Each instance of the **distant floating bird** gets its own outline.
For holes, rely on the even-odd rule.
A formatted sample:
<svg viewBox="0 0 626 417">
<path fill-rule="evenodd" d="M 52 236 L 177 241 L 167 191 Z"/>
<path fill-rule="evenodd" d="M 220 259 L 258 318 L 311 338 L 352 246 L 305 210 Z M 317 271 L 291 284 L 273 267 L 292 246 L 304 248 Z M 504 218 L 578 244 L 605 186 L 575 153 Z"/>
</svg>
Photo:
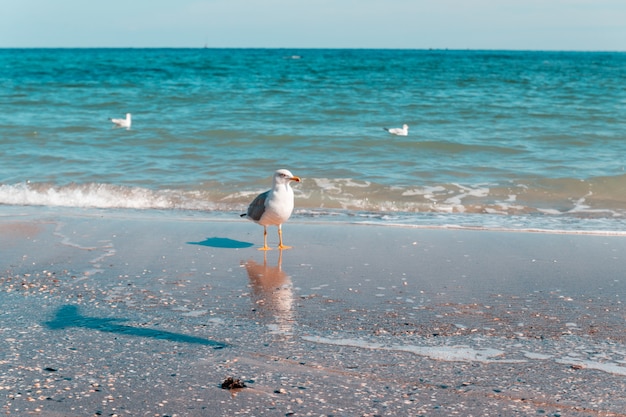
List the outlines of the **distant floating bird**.
<svg viewBox="0 0 626 417">
<path fill-rule="evenodd" d="M 294 207 L 294 195 L 293 190 L 290 185 L 291 181 L 301 182 L 300 178 L 292 174 L 289 170 L 283 169 L 278 169 L 273 176 L 273 184 L 271 189 L 257 196 L 250 204 L 246 213 L 240 215 L 251 220 L 264 227 L 264 246 L 259 250 L 270 250 L 267 244 L 267 226 L 278 226 L 279 249 L 288 249 L 291 247 L 283 245 L 281 225 L 289 219 Z"/>
<path fill-rule="evenodd" d="M 391 134 L 401 136 L 408 136 L 408 125 L 404 124 L 402 128 L 382 128 Z"/>
<path fill-rule="evenodd" d="M 131 127 L 131 115 L 130 113 L 126 113 L 126 118 L 124 119 L 118 119 L 114 118 L 108 119 L 118 127 L 124 127 L 128 129 Z"/>
</svg>

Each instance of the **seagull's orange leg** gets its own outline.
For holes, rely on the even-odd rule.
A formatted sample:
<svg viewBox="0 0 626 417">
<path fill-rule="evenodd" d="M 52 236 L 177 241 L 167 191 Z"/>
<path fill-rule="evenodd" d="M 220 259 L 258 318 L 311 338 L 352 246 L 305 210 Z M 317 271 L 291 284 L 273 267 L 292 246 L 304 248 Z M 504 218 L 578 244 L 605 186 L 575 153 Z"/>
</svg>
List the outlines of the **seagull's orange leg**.
<svg viewBox="0 0 626 417">
<path fill-rule="evenodd" d="M 278 248 L 282 250 L 285 249 L 290 249 L 293 247 L 283 245 L 282 236 L 282 230 L 281 225 L 278 225 L 279 244 Z"/>
<path fill-rule="evenodd" d="M 271 250 L 271 249 L 267 244 L 267 226 L 264 226 L 264 246 L 260 248 L 257 249 L 260 250 L 265 250 L 263 251 Z"/>
</svg>

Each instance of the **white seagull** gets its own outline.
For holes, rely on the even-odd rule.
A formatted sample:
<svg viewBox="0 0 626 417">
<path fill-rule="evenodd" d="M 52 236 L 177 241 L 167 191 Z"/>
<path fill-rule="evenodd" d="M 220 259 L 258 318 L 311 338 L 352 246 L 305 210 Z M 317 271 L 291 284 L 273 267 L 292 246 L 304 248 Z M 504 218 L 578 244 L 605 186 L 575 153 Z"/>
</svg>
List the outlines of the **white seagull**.
<svg viewBox="0 0 626 417">
<path fill-rule="evenodd" d="M 126 113 L 126 118 L 124 119 L 120 119 L 112 118 L 108 119 L 117 126 L 115 127 L 124 127 L 128 129 L 131 127 L 131 115 L 130 113 Z"/>
<path fill-rule="evenodd" d="M 267 226 L 278 226 L 279 249 L 288 249 L 291 247 L 283 245 L 281 225 L 289 219 L 294 207 L 294 195 L 293 190 L 290 185 L 291 181 L 301 182 L 300 178 L 292 174 L 289 170 L 283 169 L 278 169 L 273 176 L 273 184 L 271 189 L 257 196 L 250 204 L 246 213 L 240 215 L 251 220 L 264 227 L 264 246 L 258 250 L 270 250 L 267 244 Z"/>
<path fill-rule="evenodd" d="M 408 136 L 408 125 L 404 124 L 402 128 L 382 128 L 391 134 L 399 136 Z"/>
</svg>

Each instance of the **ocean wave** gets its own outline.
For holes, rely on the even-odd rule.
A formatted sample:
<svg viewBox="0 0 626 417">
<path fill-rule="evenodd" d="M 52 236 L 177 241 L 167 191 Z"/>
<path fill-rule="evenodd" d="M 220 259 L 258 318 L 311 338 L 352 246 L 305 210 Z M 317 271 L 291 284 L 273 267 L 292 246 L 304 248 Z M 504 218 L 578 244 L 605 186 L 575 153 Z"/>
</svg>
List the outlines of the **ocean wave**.
<svg viewBox="0 0 626 417">
<path fill-rule="evenodd" d="M 494 214 L 507 216 L 524 215 L 542 215 L 565 216 L 584 218 L 626 218 L 626 200 L 625 196 L 626 174 L 615 177 L 599 177 L 588 180 L 534 178 L 516 181 L 509 181 L 503 184 L 493 183 L 464 184 L 452 183 L 410 187 L 391 186 L 345 178 L 332 179 L 324 178 L 306 181 L 296 193 L 305 206 L 319 208 L 395 213 Z"/>
<path fill-rule="evenodd" d="M 506 216 L 540 215 L 579 218 L 626 218 L 626 201 L 624 189 L 626 185 L 626 174 L 616 177 L 603 177 L 585 181 L 576 179 L 549 179 L 523 180 L 499 184 L 484 183 L 469 185 L 455 183 L 410 187 L 392 186 L 347 178 L 310 178 L 295 186 L 296 210 L 323 212 L 327 211 L 360 212 L 378 213 L 382 215 L 403 213 L 468 214 L 482 214 Z M 264 187 L 258 184 L 223 184 L 215 182 L 202 184 L 196 189 L 151 189 L 142 187 L 99 183 L 72 183 L 64 185 L 25 182 L 16 184 L 0 184 L 0 204 L 6 205 L 75 207 L 82 208 L 232 211 L 245 209 L 254 196 L 266 190 L 253 187 Z"/>
<path fill-rule="evenodd" d="M 164 190 L 156 191 L 140 187 L 132 187 L 98 183 L 78 184 L 74 183 L 62 186 L 47 184 L 20 183 L 13 185 L 0 185 L 0 204 L 8 205 L 69 207 L 86 208 L 158 209 L 173 209 L 210 210 L 216 208 L 210 202 L 198 197 L 198 192 L 183 192 L 171 190 Z"/>
<path fill-rule="evenodd" d="M 485 184 L 470 187 L 458 184 L 447 184 L 411 188 L 389 187 L 362 181 L 323 178 L 316 180 L 309 179 L 296 187 L 296 207 L 293 218 L 301 221 L 353 223 L 404 227 L 536 232 L 599 234 L 626 235 L 626 213 L 622 205 L 618 207 L 599 207 L 594 194 L 588 191 L 580 197 L 563 199 L 558 193 L 549 204 L 545 194 L 520 183 L 516 188 L 490 187 Z M 238 218 L 232 213 L 241 213 L 257 193 L 265 190 L 242 188 L 234 192 L 232 185 L 222 189 L 212 184 L 201 190 L 153 190 L 141 187 L 98 183 L 57 185 L 26 183 L 0 185 L 0 206 L 42 206 L 86 209 L 133 210 L 154 210 L 198 212 L 211 212 L 217 216 L 225 215 L 229 218 Z M 530 194 L 539 198 L 529 199 Z"/>
</svg>

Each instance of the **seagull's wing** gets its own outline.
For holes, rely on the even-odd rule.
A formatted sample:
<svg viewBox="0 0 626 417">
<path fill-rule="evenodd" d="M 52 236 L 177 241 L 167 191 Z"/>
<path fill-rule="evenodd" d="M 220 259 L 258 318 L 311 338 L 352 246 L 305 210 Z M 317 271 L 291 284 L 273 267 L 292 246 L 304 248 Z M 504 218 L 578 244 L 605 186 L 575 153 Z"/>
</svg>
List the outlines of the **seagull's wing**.
<svg viewBox="0 0 626 417">
<path fill-rule="evenodd" d="M 265 192 L 258 195 L 250 204 L 247 211 L 247 216 L 251 219 L 255 221 L 259 221 L 265 210 L 265 204 L 271 190 Z"/>
</svg>

